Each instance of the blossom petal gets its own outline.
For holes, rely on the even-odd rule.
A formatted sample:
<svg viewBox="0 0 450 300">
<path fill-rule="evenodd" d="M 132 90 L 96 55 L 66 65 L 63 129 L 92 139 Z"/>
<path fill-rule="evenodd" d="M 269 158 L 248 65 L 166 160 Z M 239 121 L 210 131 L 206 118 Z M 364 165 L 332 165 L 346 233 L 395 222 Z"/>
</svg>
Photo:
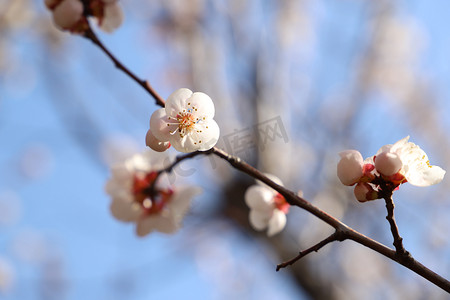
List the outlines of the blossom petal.
<svg viewBox="0 0 450 300">
<path fill-rule="evenodd" d="M 159 152 L 163 152 L 167 150 L 170 146 L 170 142 L 166 141 L 167 142 L 163 142 L 157 139 L 149 129 L 146 135 L 146 145 L 152 149 L 153 150 Z"/>
<path fill-rule="evenodd" d="M 399 150 L 400 149 L 404 148 L 407 144 L 414 144 L 412 143 L 408 143 L 410 136 L 406 136 L 406 137 L 398 141 L 394 144 L 390 150 L 391 152 L 395 152 Z"/>
<path fill-rule="evenodd" d="M 410 136 L 406 136 L 406 137 L 398 141 L 394 144 L 388 144 L 381 147 L 377 152 L 375 156 L 378 155 L 383 152 L 395 152 L 399 149 L 403 148 L 409 140 Z"/>
<path fill-rule="evenodd" d="M 180 223 L 184 216 L 187 212 L 191 204 L 193 197 L 203 192 L 200 187 L 188 186 L 181 186 L 177 187 L 169 206 L 170 211 L 172 216 L 177 224 Z"/>
<path fill-rule="evenodd" d="M 133 202 L 127 201 L 123 199 L 118 198 L 114 198 L 110 206 L 110 210 L 113 216 L 117 219 L 126 222 L 132 222 L 136 221 L 139 217 L 142 211 L 139 207 L 133 205 Z"/>
<path fill-rule="evenodd" d="M 104 15 L 101 21 L 100 28 L 104 31 L 108 33 L 110 33 L 119 27 L 122 23 L 124 19 L 124 15 L 122 9 L 119 4 L 116 2 L 105 5 L 104 10 Z"/>
<path fill-rule="evenodd" d="M 446 171 L 439 167 L 430 165 L 427 154 L 418 146 L 412 142 L 408 142 L 403 144 L 401 148 L 398 148 L 396 152 L 397 152 L 401 159 L 403 164 L 403 172 L 405 177 L 409 183 L 413 185 L 422 187 L 431 185 L 436 184 L 442 181 Z"/>
<path fill-rule="evenodd" d="M 220 135 L 220 131 L 219 127 L 215 121 L 210 119 L 205 122 L 197 124 L 193 132 L 188 133 L 187 135 L 181 138 L 179 135 L 175 134 L 171 137 L 170 141 L 173 145 L 176 150 L 187 153 L 197 151 L 206 151 L 214 147 L 218 140 Z"/>
<path fill-rule="evenodd" d="M 193 108 L 192 112 L 195 117 L 199 117 L 213 118 L 215 114 L 215 109 L 214 104 L 212 100 L 207 94 L 200 92 L 196 92 L 192 94 L 192 96 L 187 100 L 190 100 L 186 103 L 188 106 Z"/>
<path fill-rule="evenodd" d="M 216 121 L 212 119 L 211 119 L 206 122 L 200 125 L 199 127 L 202 128 L 202 146 L 197 150 L 202 151 L 206 151 L 210 149 L 215 146 L 219 138 L 220 134 L 220 129 Z"/>
<path fill-rule="evenodd" d="M 137 172 L 145 172 L 150 170 L 151 168 L 151 162 L 144 155 L 140 154 L 136 154 L 126 161 L 125 162 L 125 166 L 129 172 L 136 175 Z"/>
<path fill-rule="evenodd" d="M 275 209 L 272 216 L 269 221 L 267 235 L 270 237 L 282 231 L 284 228 L 286 224 L 287 219 L 285 214 L 281 211 L 277 209 Z"/>
<path fill-rule="evenodd" d="M 253 185 L 246 190 L 245 197 L 245 203 L 249 206 L 251 210 L 255 210 L 259 211 L 270 212 L 274 207 L 273 194 L 271 190 L 265 187 L 258 185 Z"/>
<path fill-rule="evenodd" d="M 425 164 L 421 164 L 416 166 L 414 172 L 410 172 L 406 173 L 405 177 L 410 184 L 417 186 L 423 187 L 433 185 L 439 183 L 443 180 L 446 171 L 438 166 L 432 166 Z"/>
<path fill-rule="evenodd" d="M 193 92 L 190 90 L 186 88 L 181 88 L 172 93 L 167 99 L 165 105 L 165 110 L 168 116 L 174 117 L 181 112 L 186 109 L 187 105 L 187 101 L 186 100 L 190 98 L 192 96 Z"/>
<path fill-rule="evenodd" d="M 187 135 L 183 137 L 178 136 L 180 135 L 174 134 L 175 135 L 169 139 L 171 140 L 169 140 L 171 144 L 177 151 L 187 153 L 197 151 L 197 145 L 190 141 L 188 142 L 186 141 L 190 138 Z"/>
<path fill-rule="evenodd" d="M 136 230 L 136 234 L 141 237 L 145 236 L 153 231 L 157 231 L 168 234 L 171 234 L 177 231 L 178 228 L 173 219 L 161 216 L 148 216 L 143 218 L 137 222 Z"/>
<path fill-rule="evenodd" d="M 251 210 L 249 216 L 249 221 L 251 226 L 256 230 L 260 231 L 265 229 L 268 225 L 271 215 L 272 214 L 261 212 L 262 211 Z"/>
<path fill-rule="evenodd" d="M 115 164 L 115 165 L 111 167 L 112 178 L 123 182 L 129 180 L 130 180 L 130 170 L 123 164 Z"/>
<path fill-rule="evenodd" d="M 170 122 L 166 113 L 166 110 L 163 108 L 156 110 L 152 115 L 150 119 L 150 129 L 153 135 L 159 140 L 163 142 L 169 141 L 171 137 L 172 136 L 170 132 L 175 130 L 177 129 L 177 125 L 171 126 L 167 126 Z"/>
</svg>

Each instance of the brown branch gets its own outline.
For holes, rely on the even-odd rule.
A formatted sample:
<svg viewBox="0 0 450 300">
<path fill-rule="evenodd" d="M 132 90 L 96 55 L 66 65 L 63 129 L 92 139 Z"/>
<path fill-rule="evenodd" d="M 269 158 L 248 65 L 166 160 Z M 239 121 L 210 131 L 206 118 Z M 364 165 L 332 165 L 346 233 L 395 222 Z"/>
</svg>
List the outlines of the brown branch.
<svg viewBox="0 0 450 300">
<path fill-rule="evenodd" d="M 208 151 L 191 153 L 178 157 L 175 162 L 161 172 L 167 169 L 168 171 L 172 170 L 174 166 L 183 160 L 202 154 L 213 154 L 225 160 L 233 167 L 250 176 L 263 182 L 277 191 L 283 196 L 289 204 L 299 207 L 309 212 L 334 228 L 338 237 L 336 240 L 343 241 L 347 239 L 352 240 L 373 250 L 395 261 L 416 273 L 446 291 L 450 293 L 450 282 L 415 260 L 412 256 L 398 255 L 397 251 L 393 250 L 382 244 L 356 231 L 337 219 L 313 205 L 309 202 L 286 188 L 275 183 L 258 170 L 240 159 L 239 157 L 233 156 L 218 148 L 215 147 Z M 155 100 L 158 105 L 164 107 L 165 102 L 159 94 L 151 87 L 147 81 L 140 79 L 129 70 L 118 60 L 114 56 L 99 40 L 90 27 L 89 30 L 85 33 L 85 37 L 89 39 L 95 44 L 114 62 L 115 66 L 126 74 L 145 89 Z M 307 253 L 314 251 L 315 248 L 319 249 L 332 241 L 331 236 L 320 243 L 310 248 L 313 249 Z M 390 208 L 388 208 L 388 219 L 394 221 L 392 208 L 392 218 L 389 217 L 389 212 Z"/>
<path fill-rule="evenodd" d="M 298 196 L 293 192 L 279 185 L 271 180 L 258 170 L 244 162 L 238 157 L 233 156 L 220 149 L 214 147 L 210 153 L 215 155 L 229 162 L 235 168 L 263 182 L 277 191 L 285 197 L 286 201 L 290 204 L 304 209 L 317 217 L 336 229 L 341 236 L 339 240 L 342 241 L 347 239 L 352 240 L 373 250 L 395 261 L 416 273 L 446 291 L 450 293 L 450 281 L 444 278 L 426 267 L 414 259 L 410 255 L 406 257 L 402 255 L 398 255 L 396 251 L 358 232 L 337 219 L 316 207 L 303 198 Z"/>
<path fill-rule="evenodd" d="M 315 245 L 305 250 L 299 252 L 299 254 L 295 257 L 289 260 L 284 262 L 277 265 L 276 270 L 277 271 L 288 266 L 293 264 L 305 256 L 312 252 L 316 252 L 326 245 L 332 242 L 342 239 L 342 235 L 340 231 L 335 231 L 334 233 L 326 238 Z"/>
<path fill-rule="evenodd" d="M 164 173 L 170 173 L 176 165 L 187 159 L 188 159 L 201 155 L 209 154 L 212 150 L 211 148 L 210 150 L 204 151 L 198 151 L 192 152 L 185 154 L 176 156 L 175 160 L 169 165 L 162 169 L 158 171 L 156 176 L 152 183 L 148 188 L 147 192 L 152 196 L 155 191 L 155 189 L 156 183 L 159 177 Z"/>
<path fill-rule="evenodd" d="M 203 155 L 208 154 L 213 151 L 212 150 L 211 148 L 210 150 L 204 151 L 198 151 L 192 152 L 185 154 L 176 156 L 175 160 L 169 165 L 163 169 L 159 170 L 158 173 L 160 174 L 164 173 L 168 173 L 172 171 L 175 166 L 185 160 L 188 159 L 195 157 L 199 155 Z"/>
<path fill-rule="evenodd" d="M 157 105 L 164 107 L 165 105 L 165 101 L 151 86 L 147 80 L 143 80 L 139 78 L 119 61 L 103 44 L 98 38 L 90 26 L 89 29 L 84 33 L 84 37 L 90 40 L 102 50 L 113 62 L 116 68 L 117 68 L 123 72 L 131 78 L 142 87 L 154 98 Z"/>
<path fill-rule="evenodd" d="M 394 213 L 394 208 L 395 206 L 392 197 L 392 192 L 390 196 L 388 196 L 384 197 L 386 204 L 387 214 L 386 218 L 388 221 L 390 225 L 391 232 L 394 239 L 393 245 L 395 246 L 396 252 L 397 254 L 402 256 L 406 258 L 410 256 L 409 252 L 405 250 L 402 241 L 403 240 L 399 233 L 399 231 L 395 220 Z"/>
</svg>

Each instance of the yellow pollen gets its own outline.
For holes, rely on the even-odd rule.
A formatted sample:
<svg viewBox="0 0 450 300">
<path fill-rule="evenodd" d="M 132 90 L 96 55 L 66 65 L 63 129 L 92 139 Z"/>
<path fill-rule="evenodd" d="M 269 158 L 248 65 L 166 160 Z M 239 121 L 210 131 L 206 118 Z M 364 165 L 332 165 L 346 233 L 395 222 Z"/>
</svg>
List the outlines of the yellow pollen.
<svg viewBox="0 0 450 300">
<path fill-rule="evenodd" d="M 191 113 L 182 113 L 180 112 L 177 116 L 178 125 L 178 129 L 180 133 L 181 138 L 194 128 L 196 121 Z"/>
</svg>

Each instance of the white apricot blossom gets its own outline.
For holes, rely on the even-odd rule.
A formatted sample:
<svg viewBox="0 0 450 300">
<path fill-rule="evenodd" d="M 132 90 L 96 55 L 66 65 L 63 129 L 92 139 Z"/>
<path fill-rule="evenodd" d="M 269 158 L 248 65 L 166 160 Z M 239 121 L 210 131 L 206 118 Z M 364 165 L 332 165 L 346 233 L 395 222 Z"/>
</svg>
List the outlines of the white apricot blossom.
<svg viewBox="0 0 450 300">
<path fill-rule="evenodd" d="M 250 209 L 249 220 L 252 227 L 256 230 L 261 231 L 267 229 L 267 235 L 270 237 L 282 231 L 286 224 L 286 214 L 288 213 L 290 205 L 286 201 L 284 197 L 276 191 L 258 180 L 257 184 L 248 188 L 245 194 L 245 201 Z M 276 177 L 272 175 L 266 174 L 269 178 L 278 184 L 282 185 L 281 181 Z"/>
<path fill-rule="evenodd" d="M 213 119 L 215 112 L 214 104 L 209 96 L 200 92 L 193 92 L 186 88 L 181 88 L 170 95 L 166 101 L 165 107 L 157 110 L 152 114 L 150 121 L 150 131 L 159 142 L 169 142 L 178 151 L 183 152 L 206 151 L 212 148 L 217 142 L 220 134 L 220 130 L 217 124 Z"/>
<path fill-rule="evenodd" d="M 136 222 L 136 234 L 142 237 L 154 231 L 158 231 L 167 234 L 176 232 L 181 226 L 182 219 L 188 210 L 193 197 L 201 192 L 200 188 L 191 186 L 165 187 L 164 188 L 154 183 L 157 176 L 156 168 L 161 162 L 154 158 L 152 151 L 142 154 L 137 154 L 123 162 L 112 167 L 112 176 L 107 183 L 105 189 L 108 194 L 113 198 L 110 207 L 112 215 L 119 220 L 125 222 Z"/>
<path fill-rule="evenodd" d="M 406 181 L 413 185 L 422 187 L 436 184 L 442 181 L 446 172 L 438 166 L 434 166 L 430 164 L 427 154 L 417 145 L 409 141 L 409 135 L 392 145 L 386 145 L 380 148 L 374 158 L 375 166 L 376 170 L 381 174 L 388 177 L 398 175 L 403 176 Z"/>
</svg>

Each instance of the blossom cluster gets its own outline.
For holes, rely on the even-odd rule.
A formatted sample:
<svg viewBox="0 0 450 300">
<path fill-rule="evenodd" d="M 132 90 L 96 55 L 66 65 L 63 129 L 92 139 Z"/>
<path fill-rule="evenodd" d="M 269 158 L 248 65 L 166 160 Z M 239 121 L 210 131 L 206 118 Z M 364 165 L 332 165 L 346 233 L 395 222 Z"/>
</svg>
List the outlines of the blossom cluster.
<svg viewBox="0 0 450 300">
<path fill-rule="evenodd" d="M 283 230 L 286 224 L 286 214 L 288 213 L 290 206 L 282 195 L 262 182 L 257 181 L 257 184 L 248 188 L 245 195 L 245 201 L 250 209 L 249 220 L 251 225 L 254 229 L 259 231 L 267 229 L 267 234 L 269 237 L 274 235 Z M 266 176 L 276 183 L 282 185 L 281 180 L 270 174 L 266 174 Z"/>
<path fill-rule="evenodd" d="M 337 166 L 337 174 L 340 180 L 344 185 L 351 186 L 355 185 L 354 193 L 357 200 L 361 202 L 378 199 L 382 197 L 380 194 L 382 192 L 380 183 L 396 188 L 401 184 L 408 182 L 413 185 L 422 187 L 436 184 L 442 181 L 445 174 L 444 170 L 437 166 L 430 165 L 427 154 L 417 145 L 409 141 L 409 135 L 394 144 L 389 144 L 381 147 L 375 155 L 371 156 L 364 160 L 360 152 L 356 150 L 348 150 L 344 151 L 339 154 L 341 158 Z"/>
<path fill-rule="evenodd" d="M 75 33 L 82 34 L 89 28 L 88 21 L 86 16 L 92 16 L 96 19 L 100 28 L 106 32 L 111 32 L 119 27 L 123 21 L 123 13 L 121 8 L 118 3 L 118 0 L 95 0 L 83 1 L 88 4 L 86 8 L 81 0 L 45 0 L 45 3 L 48 9 L 52 11 L 53 20 L 56 26 L 62 30 L 66 30 Z"/>
<path fill-rule="evenodd" d="M 136 223 L 136 232 L 138 236 L 144 236 L 153 231 L 158 231 L 164 233 L 175 233 L 181 226 L 181 222 L 189 207 L 193 197 L 201 192 L 200 188 L 191 186 L 163 187 L 155 183 L 158 174 L 156 170 L 162 164 L 162 160 L 157 157 L 154 152 L 148 152 L 141 154 L 136 154 L 122 163 L 116 164 L 112 169 L 112 176 L 107 183 L 105 188 L 107 193 L 113 198 L 110 207 L 111 212 L 114 217 L 124 222 L 132 222 Z"/>
<path fill-rule="evenodd" d="M 150 119 L 150 128 L 147 133 L 146 140 L 146 144 L 152 149 L 159 152 L 167 150 L 171 145 L 178 151 L 187 153 L 197 151 L 205 151 L 211 149 L 218 142 L 220 131 L 218 126 L 213 118 L 215 113 L 214 103 L 209 96 L 201 92 L 193 92 L 186 88 L 181 88 L 171 94 L 166 101 L 165 107 L 157 110 L 153 113 Z"/>
</svg>

